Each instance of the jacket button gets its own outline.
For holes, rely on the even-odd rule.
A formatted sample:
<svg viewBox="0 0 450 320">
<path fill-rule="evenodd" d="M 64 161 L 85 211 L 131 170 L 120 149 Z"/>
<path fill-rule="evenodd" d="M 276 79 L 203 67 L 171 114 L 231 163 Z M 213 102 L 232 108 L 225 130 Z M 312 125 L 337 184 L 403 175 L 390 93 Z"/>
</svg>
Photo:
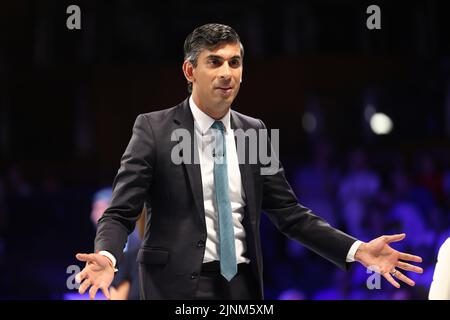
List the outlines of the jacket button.
<svg viewBox="0 0 450 320">
<path fill-rule="evenodd" d="M 191 275 L 191 279 L 196 279 L 198 275 L 196 272 L 193 272 Z"/>
<path fill-rule="evenodd" d="M 205 242 L 203 240 L 199 240 L 197 243 L 197 247 L 204 247 L 205 246 Z"/>
</svg>

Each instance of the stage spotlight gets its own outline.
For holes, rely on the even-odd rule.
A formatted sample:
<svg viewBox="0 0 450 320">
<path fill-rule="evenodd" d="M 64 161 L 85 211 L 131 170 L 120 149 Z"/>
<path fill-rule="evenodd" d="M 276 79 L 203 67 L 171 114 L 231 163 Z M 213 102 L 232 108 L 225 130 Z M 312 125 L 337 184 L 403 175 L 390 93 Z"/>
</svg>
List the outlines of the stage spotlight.
<svg viewBox="0 0 450 320">
<path fill-rule="evenodd" d="M 383 113 L 374 113 L 371 118 L 370 121 L 370 126 L 373 132 L 378 135 L 383 135 L 388 134 L 392 131 L 393 127 L 393 123 L 390 117 L 387 115 Z"/>
</svg>

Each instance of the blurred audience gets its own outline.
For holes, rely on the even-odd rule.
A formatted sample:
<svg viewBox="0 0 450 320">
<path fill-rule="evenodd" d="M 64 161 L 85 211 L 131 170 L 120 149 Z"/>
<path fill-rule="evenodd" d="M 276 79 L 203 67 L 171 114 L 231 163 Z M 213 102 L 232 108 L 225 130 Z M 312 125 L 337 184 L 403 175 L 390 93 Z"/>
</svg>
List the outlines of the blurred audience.
<svg viewBox="0 0 450 320">
<path fill-rule="evenodd" d="M 444 151 L 435 150 L 427 154 L 415 154 L 407 162 L 400 150 L 395 153 L 379 151 L 374 155 L 357 148 L 348 154 L 335 152 L 331 144 L 321 143 L 316 146 L 311 160 L 294 168 L 289 178 L 301 203 L 308 207 L 334 225 L 363 240 L 382 234 L 404 232 L 408 235 L 403 243 L 395 246 L 400 250 L 415 252 L 424 258 L 424 275 L 410 274 L 416 282 L 416 287 L 393 290 L 381 279 L 380 290 L 368 288 L 367 281 L 373 274 L 360 266 L 353 266 L 346 274 L 327 263 L 297 243 L 286 239 L 277 233 L 265 215 L 261 221 L 263 253 L 267 262 L 265 270 L 265 290 L 267 299 L 425 299 L 434 297 L 430 288 L 434 275 L 439 274 L 439 267 L 433 270 L 438 253 L 441 266 L 444 261 L 441 247 L 450 235 L 450 156 Z M 15 270 L 12 264 L 27 265 L 21 263 L 25 247 L 27 260 L 33 259 L 33 268 L 40 268 L 51 263 L 56 271 L 64 263 L 71 264 L 62 252 L 60 256 L 43 257 L 41 262 L 33 253 L 36 246 L 54 247 L 64 251 L 64 242 L 56 243 L 59 236 L 71 241 L 70 246 L 90 245 L 94 233 L 91 226 L 80 232 L 71 227 L 83 228 L 84 219 L 80 219 L 80 212 L 90 212 L 90 219 L 95 225 L 109 204 L 112 194 L 111 187 L 96 191 L 91 203 L 92 186 L 87 184 L 74 189 L 61 182 L 65 179 L 57 174 L 42 173 L 41 180 L 30 182 L 22 165 L 14 164 L 6 169 L 0 179 L 0 271 L 0 285 L 8 290 L 7 296 L 0 294 L 0 298 L 17 297 L 39 297 L 59 299 L 66 290 L 64 279 L 54 273 L 42 275 L 40 279 L 25 276 L 28 269 Z M 138 267 L 136 260 L 146 219 L 144 211 L 126 246 L 124 258 L 120 263 L 111 291 L 114 299 L 138 299 Z M 347 164 L 337 161 L 337 159 L 349 159 Z M 7 277 L 14 270 L 18 276 Z M 56 220 L 60 228 L 53 228 Z M 24 231 L 25 237 L 19 236 Z"/>
<path fill-rule="evenodd" d="M 379 289 L 368 290 L 367 281 L 372 274 L 362 267 L 353 266 L 347 274 L 332 267 L 328 268 L 319 261 L 315 260 L 309 252 L 295 242 L 288 240 L 285 245 L 285 260 L 273 264 L 286 266 L 282 268 L 270 267 L 267 277 L 275 280 L 267 282 L 267 292 L 279 292 L 278 296 L 280 300 L 286 292 L 307 292 L 307 296 L 313 299 L 389 299 L 393 300 L 416 299 L 426 299 L 432 279 L 435 257 L 440 246 L 450 234 L 450 228 L 448 199 L 450 194 L 450 171 L 448 165 L 443 165 L 442 173 L 438 170 L 437 159 L 426 155 L 413 159 L 413 169 L 408 170 L 404 162 L 389 161 L 401 158 L 400 153 L 394 154 L 381 153 L 381 157 L 370 157 L 374 160 L 369 166 L 368 155 L 360 149 L 350 152 L 347 173 L 343 176 L 338 175 L 341 169 L 338 162 L 331 160 L 329 149 L 319 145 L 316 155 L 311 162 L 299 166 L 292 179 L 295 190 L 301 202 L 332 223 L 339 225 L 341 221 L 346 231 L 364 240 L 383 233 L 405 232 L 407 237 L 402 245 L 396 245 L 397 249 L 415 252 L 424 258 L 424 275 L 409 275 L 417 282 L 415 287 L 396 290 L 387 287 L 382 279 Z M 326 285 L 317 281 L 317 273 L 325 280 Z M 284 288 L 276 287 L 283 282 Z M 296 282 L 296 277 L 305 280 Z M 380 161 L 383 157 L 388 160 Z M 285 277 L 286 281 L 279 279 Z M 291 280 L 291 285 L 286 284 Z"/>
<path fill-rule="evenodd" d="M 348 171 L 341 180 L 339 186 L 338 195 L 343 216 L 346 225 L 345 230 L 354 236 L 362 240 L 367 240 L 367 233 L 363 225 L 363 220 L 370 205 L 380 188 L 380 179 L 377 173 L 370 169 L 367 160 L 367 156 L 363 150 L 356 150 L 350 153 Z"/>
</svg>

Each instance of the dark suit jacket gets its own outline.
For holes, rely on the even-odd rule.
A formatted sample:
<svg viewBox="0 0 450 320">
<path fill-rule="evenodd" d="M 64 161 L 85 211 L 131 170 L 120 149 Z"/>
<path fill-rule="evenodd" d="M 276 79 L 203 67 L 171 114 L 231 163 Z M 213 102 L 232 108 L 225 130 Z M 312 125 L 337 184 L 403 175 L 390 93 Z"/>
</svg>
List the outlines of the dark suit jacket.
<svg viewBox="0 0 450 320">
<path fill-rule="evenodd" d="M 145 235 L 137 259 L 140 264 L 141 298 L 146 299 L 192 299 L 195 293 L 203 260 L 207 235 L 203 199 L 200 165 L 183 163 L 176 165 L 171 160 L 171 151 L 180 141 L 170 141 L 173 130 L 183 128 L 189 131 L 194 140 L 194 121 L 188 99 L 172 108 L 140 115 L 137 117 L 130 142 L 121 160 L 121 165 L 113 184 L 113 192 L 111 204 L 99 221 L 94 250 L 107 250 L 117 258 L 119 267 L 124 245 L 145 203 L 152 213 L 147 218 Z M 260 298 L 263 299 L 263 262 L 259 231 L 261 210 L 266 212 L 271 220 L 282 233 L 291 238 L 295 239 L 310 249 L 344 269 L 347 269 L 346 256 L 355 239 L 335 229 L 300 204 L 286 179 L 281 164 L 275 175 L 260 175 L 261 163 L 251 164 L 239 164 L 243 186 L 246 196 L 246 207 L 243 223 L 246 232 L 247 256 L 251 261 L 252 269 L 259 285 Z M 235 111 L 231 111 L 231 125 L 233 129 L 265 129 L 261 120 L 246 116 Z M 192 153 L 196 151 L 192 145 Z"/>
</svg>

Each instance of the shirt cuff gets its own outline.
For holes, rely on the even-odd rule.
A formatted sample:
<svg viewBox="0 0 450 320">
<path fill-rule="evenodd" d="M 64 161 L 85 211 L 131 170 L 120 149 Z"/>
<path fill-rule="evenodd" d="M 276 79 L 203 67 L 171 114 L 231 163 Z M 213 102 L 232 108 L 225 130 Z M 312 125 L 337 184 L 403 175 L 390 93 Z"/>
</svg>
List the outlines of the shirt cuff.
<svg viewBox="0 0 450 320">
<path fill-rule="evenodd" d="M 357 250 L 362 243 L 363 242 L 358 240 L 354 242 L 349 251 L 346 258 L 346 262 L 354 262 L 355 260 L 355 254 Z"/>
<path fill-rule="evenodd" d="M 110 252 L 103 250 L 101 251 L 99 251 L 98 254 L 102 255 L 110 259 L 111 260 L 114 271 L 117 272 L 118 270 L 119 269 L 115 268 L 117 260 L 116 259 Z"/>
</svg>

